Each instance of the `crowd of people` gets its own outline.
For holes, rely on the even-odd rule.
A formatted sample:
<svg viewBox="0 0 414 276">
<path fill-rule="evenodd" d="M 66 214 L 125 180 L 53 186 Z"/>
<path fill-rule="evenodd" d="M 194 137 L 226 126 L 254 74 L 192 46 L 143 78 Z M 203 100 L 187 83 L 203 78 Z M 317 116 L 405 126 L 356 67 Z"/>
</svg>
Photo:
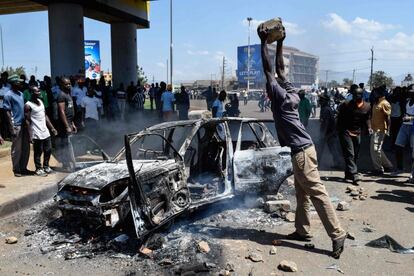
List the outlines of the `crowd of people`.
<svg viewBox="0 0 414 276">
<path fill-rule="evenodd" d="M 0 80 L 0 144 L 4 144 L 4 139 L 12 140 L 11 153 L 13 168 L 13 172 L 16 177 L 31 174 L 27 169 L 30 153 L 30 144 L 33 144 L 33 160 L 36 168 L 35 175 L 44 176 L 53 172 L 49 165 L 51 154 L 62 164 L 62 169 L 66 171 L 74 171 L 75 159 L 70 139 L 73 134 L 81 132 L 93 137 L 100 130 L 101 120 L 110 121 L 123 120 L 127 122 L 134 116 L 140 116 L 144 109 L 145 100 L 148 96 L 150 102 L 149 109 L 154 110 L 162 121 L 172 120 L 176 118 L 176 111 L 178 111 L 178 118 L 182 120 L 188 119 L 188 112 L 190 105 L 189 95 L 185 87 L 181 87 L 180 92 L 173 94 L 172 87 L 164 82 L 153 84 L 147 88 L 138 83 L 135 85 L 132 81 L 126 90 L 122 82 L 117 88 L 112 87 L 111 82 L 106 83 L 104 79 L 97 80 L 74 76 L 68 77 L 56 77 L 54 86 L 50 77 L 45 76 L 41 82 L 33 76 L 27 81 L 25 75 L 15 75 L 9 76 L 8 72 L 2 72 Z"/>
<path fill-rule="evenodd" d="M 323 156 L 326 145 L 333 154 L 333 168 L 345 168 L 345 179 L 350 180 L 355 184 L 359 183 L 361 177 L 358 170 L 357 163 L 359 156 L 361 140 L 362 135 L 370 135 L 370 155 L 373 169 L 371 174 L 378 176 L 390 171 L 394 176 L 402 173 L 404 168 L 403 155 L 406 146 L 410 146 L 412 154 L 412 160 L 414 160 L 414 91 L 413 85 L 406 87 L 397 87 L 390 89 L 384 86 L 376 87 L 370 92 L 365 89 L 364 83 L 351 85 L 347 92 L 342 93 L 336 88 L 330 89 L 312 90 L 307 92 L 303 90 L 299 91 L 299 116 L 303 125 L 307 127 L 309 118 L 316 116 L 316 106 L 320 105 L 320 138 L 318 154 L 320 160 Z M 396 167 L 392 163 L 384 152 L 383 145 L 387 139 L 395 153 Z M 414 183 L 414 169 L 409 181 Z M 337 153 L 342 153 L 343 159 Z"/>
</svg>

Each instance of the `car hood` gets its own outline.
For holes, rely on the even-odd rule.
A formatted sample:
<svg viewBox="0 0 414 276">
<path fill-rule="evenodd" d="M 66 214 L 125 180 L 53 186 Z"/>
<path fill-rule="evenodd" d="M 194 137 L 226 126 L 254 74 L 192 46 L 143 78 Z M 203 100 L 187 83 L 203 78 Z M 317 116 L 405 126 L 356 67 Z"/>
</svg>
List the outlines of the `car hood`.
<svg viewBox="0 0 414 276">
<path fill-rule="evenodd" d="M 115 163 L 111 162 L 106 162 L 74 172 L 65 177 L 59 184 L 60 189 L 65 186 L 69 185 L 71 186 L 85 188 L 93 190 L 100 190 L 112 182 L 129 177 L 128 167 L 125 160 L 123 160 Z M 171 163 L 175 163 L 175 160 L 133 160 L 134 168 L 137 172 L 146 172 L 161 168 Z"/>
</svg>

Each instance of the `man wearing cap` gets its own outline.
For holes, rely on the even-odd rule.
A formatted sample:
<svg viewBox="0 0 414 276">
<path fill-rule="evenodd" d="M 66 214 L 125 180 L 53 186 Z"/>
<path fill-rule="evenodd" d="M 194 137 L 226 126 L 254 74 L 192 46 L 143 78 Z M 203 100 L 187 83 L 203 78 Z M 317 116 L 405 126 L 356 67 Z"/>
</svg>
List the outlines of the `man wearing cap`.
<svg viewBox="0 0 414 276">
<path fill-rule="evenodd" d="M 267 92 L 271 102 L 271 107 L 279 140 L 281 146 L 289 146 L 291 151 L 296 193 L 297 205 L 295 223 L 296 231 L 288 235 L 286 238 L 303 241 L 309 241 L 311 237 L 310 232 L 310 203 L 312 202 L 329 236 L 332 240 L 332 257 L 339 258 L 344 249 L 344 245 L 347 234 L 341 227 L 325 187 L 320 179 L 317 160 L 316 152 L 311 138 L 300 121 L 298 111 L 298 107 L 300 99 L 296 90 L 286 78 L 284 69 L 283 50 L 283 42 L 285 35 L 277 41 L 276 56 L 276 72 L 278 76 L 277 81 L 274 75 L 271 66 L 271 62 L 267 45 L 268 33 L 261 23 L 258 29 L 258 34 L 261 40 L 261 53 L 263 66 L 267 81 L 266 86 Z"/>
<path fill-rule="evenodd" d="M 363 90 L 358 87 L 357 85 L 353 84 L 350 89 L 350 93 L 352 94 L 352 100 L 344 102 L 338 107 L 337 126 L 338 133 L 345 163 L 345 180 L 351 180 L 354 185 L 359 185 L 360 177 L 358 173 L 357 162 L 359 155 L 362 128 L 367 127 L 371 135 L 373 132 L 371 128 L 370 114 L 371 108 L 370 104 L 363 101 Z"/>
<path fill-rule="evenodd" d="M 12 137 L 11 157 L 12 159 L 14 176 L 18 177 L 28 173 L 27 168 L 30 152 L 30 145 L 28 131 L 24 123 L 24 102 L 23 93 L 21 92 L 22 86 L 22 80 L 16 75 L 9 77 L 9 81 L 12 85 L 11 89 L 6 94 L 4 98 L 4 104 L 3 106 L 6 111 L 9 129 Z"/>
</svg>

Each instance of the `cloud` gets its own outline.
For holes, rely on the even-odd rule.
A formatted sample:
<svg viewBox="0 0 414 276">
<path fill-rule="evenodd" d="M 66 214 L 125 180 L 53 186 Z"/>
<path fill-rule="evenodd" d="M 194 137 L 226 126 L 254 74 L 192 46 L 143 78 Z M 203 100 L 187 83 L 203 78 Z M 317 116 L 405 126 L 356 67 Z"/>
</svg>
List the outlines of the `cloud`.
<svg viewBox="0 0 414 276">
<path fill-rule="evenodd" d="M 286 30 L 289 35 L 294 35 L 301 34 L 305 32 L 305 30 L 300 28 L 298 24 L 286 21 L 282 21 L 284 26 L 285 26 Z M 259 20 L 253 19 L 251 22 L 251 26 L 252 30 L 257 29 L 257 27 L 262 23 L 266 21 L 264 20 Z M 248 25 L 249 24 L 247 19 L 245 19 L 242 21 L 242 25 L 247 27 Z"/>
<path fill-rule="evenodd" d="M 371 20 L 359 17 L 356 17 L 353 21 L 348 21 L 343 18 L 339 15 L 335 13 L 330 13 L 327 20 L 323 21 L 322 25 L 327 29 L 341 34 L 350 35 L 364 39 L 373 39 L 377 38 L 380 33 L 397 28 L 398 26 L 390 24 L 385 24 L 371 19 Z"/>
<path fill-rule="evenodd" d="M 209 55 L 209 51 L 205 50 L 191 51 L 193 50 L 187 50 L 187 54 L 192 55 L 204 56 Z"/>
<path fill-rule="evenodd" d="M 165 64 L 162 62 L 157 62 L 156 65 L 161 68 L 166 68 L 166 64 Z"/>
</svg>

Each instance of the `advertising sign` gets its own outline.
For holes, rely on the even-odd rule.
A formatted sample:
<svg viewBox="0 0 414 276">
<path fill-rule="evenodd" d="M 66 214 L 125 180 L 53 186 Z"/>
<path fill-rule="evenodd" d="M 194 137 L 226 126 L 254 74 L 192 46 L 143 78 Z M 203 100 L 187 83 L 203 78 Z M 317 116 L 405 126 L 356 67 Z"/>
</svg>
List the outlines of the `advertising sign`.
<svg viewBox="0 0 414 276">
<path fill-rule="evenodd" d="M 261 45 L 250 45 L 250 70 L 248 70 L 248 46 L 242 46 L 238 47 L 238 60 L 237 75 L 239 83 L 247 83 L 248 78 L 250 80 L 250 84 L 252 85 L 263 82 L 263 76 L 264 78 L 263 72 L 261 56 Z"/>
<path fill-rule="evenodd" d="M 87 40 L 84 42 L 85 56 L 85 78 L 95 79 L 99 79 L 101 76 L 101 65 L 100 54 L 99 41 L 93 40 Z"/>
</svg>

